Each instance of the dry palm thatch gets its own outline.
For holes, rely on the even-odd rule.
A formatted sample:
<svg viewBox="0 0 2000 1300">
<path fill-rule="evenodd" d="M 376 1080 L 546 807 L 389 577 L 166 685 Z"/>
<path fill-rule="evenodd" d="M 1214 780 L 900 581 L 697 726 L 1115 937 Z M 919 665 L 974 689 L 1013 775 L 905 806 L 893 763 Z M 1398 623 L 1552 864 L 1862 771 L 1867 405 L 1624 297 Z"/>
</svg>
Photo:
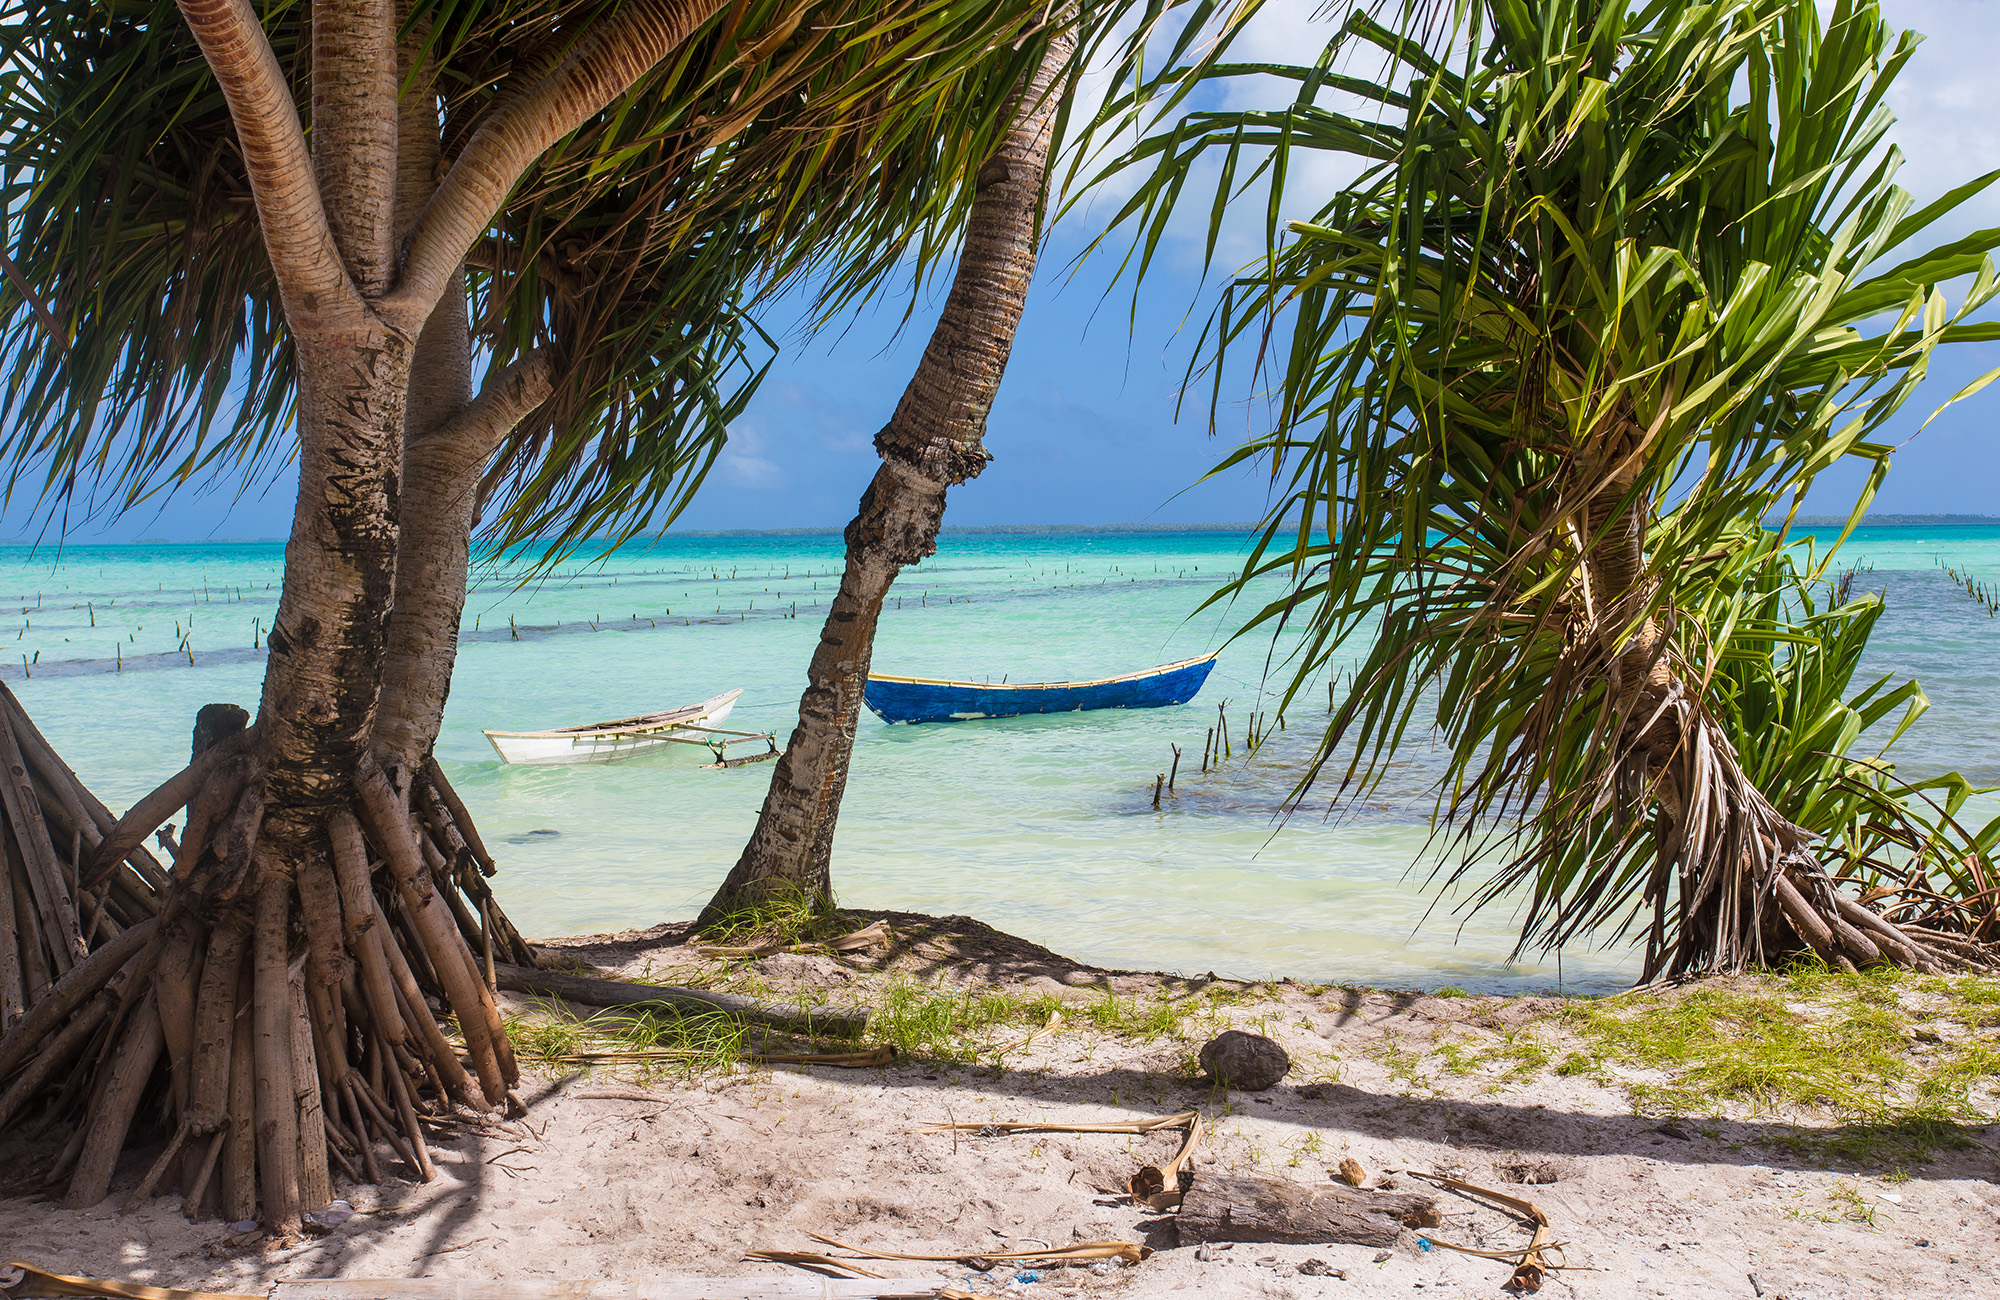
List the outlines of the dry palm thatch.
<svg viewBox="0 0 2000 1300">
<path fill-rule="evenodd" d="M 1344 790 L 1369 787 L 1424 712 L 1449 748 L 1439 818 L 1464 838 L 1460 873 L 1496 847 L 1506 858 L 1487 902 L 1525 884 L 1530 901 L 1522 942 L 1548 945 L 1647 916 L 1648 976 L 1737 969 L 1808 948 L 1839 966 L 1888 960 L 1927 968 L 1983 959 L 1976 950 L 1900 927 L 1841 895 L 1825 871 L 1807 809 L 1758 784 L 1769 735 L 1731 736 L 1718 720 L 1717 655 L 1731 628 L 1697 618 L 1723 566 L 1761 563 L 1754 524 L 1845 458 L 1871 468 L 1856 519 L 1888 464 L 1888 447 L 1869 440 L 1908 399 L 1939 345 L 2000 335 L 1967 317 L 1994 295 L 1993 230 L 1926 247 L 1937 225 L 1996 178 L 1984 175 L 1919 208 L 1898 186 L 1883 97 L 1917 41 L 1886 28 L 1872 0 L 1843 0 L 1825 15 L 1809 0 L 1535 0 L 1523 5 L 1463 1 L 1413 7 L 1401 31 L 1347 8 L 1322 58 L 1311 66 L 1228 64 L 1225 41 L 1135 90 L 1113 116 L 1181 105 L 1196 88 L 1246 76 L 1295 82 L 1292 101 L 1269 111 L 1190 113 L 1112 164 L 1147 174 L 1127 209 L 1142 270 L 1196 164 L 1218 166 L 1210 249 L 1233 199 L 1266 181 L 1268 256 L 1234 282 L 1202 340 L 1220 392 L 1223 360 L 1249 348 L 1276 379 L 1276 424 L 1226 463 L 1266 462 L 1278 499 L 1232 599 L 1269 574 L 1288 586 L 1252 623 L 1301 631 L 1289 701 L 1358 644 L 1360 654 L 1313 771 L 1333 763 Z M 1313 154 L 1353 159 L 1362 175 L 1335 195 L 1301 193 Z M 1304 201 L 1313 216 L 1281 223 L 1283 207 Z M 1943 286 L 1965 279 L 1955 309 Z"/>
</svg>

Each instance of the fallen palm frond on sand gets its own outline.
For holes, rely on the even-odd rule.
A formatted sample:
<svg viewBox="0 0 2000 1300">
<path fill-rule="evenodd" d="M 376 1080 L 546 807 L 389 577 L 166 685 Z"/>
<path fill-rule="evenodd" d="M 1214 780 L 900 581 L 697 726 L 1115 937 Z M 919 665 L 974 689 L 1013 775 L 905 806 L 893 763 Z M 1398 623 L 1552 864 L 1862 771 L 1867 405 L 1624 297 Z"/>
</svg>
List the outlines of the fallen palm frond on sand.
<svg viewBox="0 0 2000 1300">
<path fill-rule="evenodd" d="M 1425 1173 L 1417 1170 L 1404 1170 L 1408 1174 L 1506 1212 L 1523 1221 L 1531 1229 L 1531 1239 L 1525 1247 L 1512 1250 L 1487 1250 L 1456 1245 L 1426 1234 L 1419 1240 L 1429 1245 L 1465 1254 L 1515 1263 L 1515 1268 L 1505 1286 L 1523 1294 L 1539 1291 L 1549 1269 L 1560 1269 L 1568 1266 L 1550 1262 L 1544 1255 L 1549 1251 L 1560 1251 L 1564 1243 L 1551 1241 L 1552 1228 L 1546 1213 L 1526 1199 L 1445 1176 Z"/>
<path fill-rule="evenodd" d="M 913 1131 L 924 1134 L 946 1132 L 973 1132 L 985 1135 L 1052 1132 L 1137 1134 L 1190 1125 L 1199 1121 L 1198 1112 L 1187 1111 L 1150 1119 L 1078 1124 L 1035 1122 L 979 1122 L 975 1121 L 934 1123 L 919 1126 Z"/>
</svg>

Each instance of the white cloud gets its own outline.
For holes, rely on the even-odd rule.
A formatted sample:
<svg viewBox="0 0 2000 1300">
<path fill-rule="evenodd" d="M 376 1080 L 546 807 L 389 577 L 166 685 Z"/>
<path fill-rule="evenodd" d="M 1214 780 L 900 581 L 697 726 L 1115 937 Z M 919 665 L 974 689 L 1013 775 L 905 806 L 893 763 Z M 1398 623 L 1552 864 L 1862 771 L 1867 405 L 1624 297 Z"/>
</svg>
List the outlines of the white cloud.
<svg viewBox="0 0 2000 1300">
<path fill-rule="evenodd" d="M 727 443 L 717 459 L 716 470 L 725 481 L 735 486 L 756 489 L 778 488 L 786 484 L 786 476 L 780 464 L 768 455 L 768 440 L 760 421 L 753 417 L 744 417 L 731 425 Z"/>
<path fill-rule="evenodd" d="M 1911 29 L 1926 35 L 1886 98 L 1898 120 L 1890 135 L 1908 157 L 1897 179 L 1922 204 L 1982 173 L 2000 168 L 2000 115 L 1996 115 L 1994 63 L 2000 54 L 2000 5 L 1990 0 L 1883 0 L 1883 18 L 1893 27 Z M 1955 233 L 2000 223 L 2000 185 L 1967 204 L 1943 229 Z"/>
<path fill-rule="evenodd" d="M 1921 205 L 1983 172 L 2000 168 L 2000 113 L 1996 113 L 1993 66 L 2000 53 L 2000 0 L 1882 0 L 1882 18 L 1895 30 L 1910 29 L 1926 35 L 1886 97 L 1897 120 L 1889 135 L 1907 157 L 1897 180 Z M 1337 29 L 1325 0 L 1267 0 L 1234 45 L 1231 61 L 1311 64 Z M 1221 160 L 1214 156 L 1196 167 L 1167 226 L 1158 256 L 1188 274 L 1200 268 Z M 1359 173 L 1355 159 L 1319 151 L 1301 151 L 1295 158 L 1283 219 L 1303 217 Z M 1211 273 L 1225 273 L 1252 261 L 1264 250 L 1265 191 L 1261 185 L 1229 204 Z M 1234 110 L 1280 107 L 1295 92 L 1295 83 L 1257 76 L 1233 81 L 1202 103 L 1209 107 Z M 1098 187 L 1068 225 L 1070 232 L 1093 236 L 1140 183 L 1137 173 L 1119 176 Z M 2000 184 L 1940 223 L 1937 239 L 1953 237 L 1983 226 L 2000 225 Z M 1343 60 L 1360 76 L 1380 75 L 1380 53 L 1361 46 Z M 1362 117 L 1377 107 L 1350 96 L 1323 94 L 1318 102 Z M 1121 254 L 1133 232 L 1128 228 L 1109 246 Z"/>
</svg>

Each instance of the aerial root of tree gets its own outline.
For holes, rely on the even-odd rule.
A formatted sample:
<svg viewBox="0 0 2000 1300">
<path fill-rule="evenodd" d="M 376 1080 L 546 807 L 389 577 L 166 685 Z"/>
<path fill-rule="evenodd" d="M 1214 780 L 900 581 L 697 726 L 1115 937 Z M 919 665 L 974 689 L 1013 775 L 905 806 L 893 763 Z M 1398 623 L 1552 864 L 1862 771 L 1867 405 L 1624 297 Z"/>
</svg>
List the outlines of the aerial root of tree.
<svg viewBox="0 0 2000 1300">
<path fill-rule="evenodd" d="M 1699 962 L 1707 959 L 1715 970 L 1738 971 L 1795 953 L 1812 952 L 1833 969 L 1850 972 L 1884 963 L 1926 974 L 2000 971 L 2000 951 L 1970 935 L 1955 935 L 1939 927 L 1952 922 L 1956 909 L 1947 902 L 1916 919 L 1898 922 L 1845 893 L 1814 851 L 1815 837 L 1778 813 L 1749 780 L 1714 722 L 1680 698 L 1660 710 L 1689 741 L 1659 746 L 1650 773 L 1667 828 L 1666 857 L 1679 859 L 1681 931 L 1677 944 L 1665 942 L 1666 903 L 1662 893 L 1654 893 L 1655 926 L 1644 983 L 1665 968 L 1674 978 L 1703 973 Z"/>
<path fill-rule="evenodd" d="M 333 1198 L 333 1175 L 377 1182 L 393 1160 L 415 1179 L 434 1175 L 423 1126 L 457 1111 L 483 1113 L 508 1105 L 518 1071 L 491 991 L 495 965 L 533 966 L 536 958 L 492 897 L 492 860 L 436 764 L 398 775 L 363 760 L 351 783 L 352 799 L 311 820 L 267 804 L 253 730 L 218 740 L 181 774 L 119 821 L 86 792 L 0 687 L 0 768 L 5 768 L 5 892 L 14 919 L 0 964 L 0 985 L 9 995 L 0 1046 L 0 1128 L 25 1121 L 32 1135 L 74 1122 L 73 1137 L 42 1177 L 73 1208 L 102 1201 L 129 1138 L 140 1132 L 167 1139 L 126 1202 L 178 1193 L 189 1217 L 261 1218 L 272 1232 L 289 1232 Z M 171 873 L 137 845 L 180 806 L 189 811 Z M 439 1018 L 454 1019 L 461 1043 L 447 1036 Z"/>
</svg>

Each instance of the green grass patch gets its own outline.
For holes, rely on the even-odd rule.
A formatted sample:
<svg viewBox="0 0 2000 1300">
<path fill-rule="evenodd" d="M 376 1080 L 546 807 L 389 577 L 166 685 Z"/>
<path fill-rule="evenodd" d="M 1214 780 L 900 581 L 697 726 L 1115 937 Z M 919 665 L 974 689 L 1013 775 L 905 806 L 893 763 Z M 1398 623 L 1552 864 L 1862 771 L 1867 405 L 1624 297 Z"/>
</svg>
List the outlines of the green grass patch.
<svg viewBox="0 0 2000 1300">
<path fill-rule="evenodd" d="M 1061 1000 L 1050 994 L 1023 995 L 994 990 L 958 989 L 901 979 L 890 981 L 872 1000 L 869 1027 L 870 1040 L 893 1045 L 904 1055 L 921 1060 L 949 1064 L 972 1064 L 1026 1035 L 1023 1031 L 1046 1023 L 1051 1013 L 1063 1006 Z"/>
<path fill-rule="evenodd" d="M 518 1058 L 553 1069 L 587 1067 L 641 1080 L 667 1077 L 692 1080 L 732 1071 L 744 1053 L 747 1028 L 734 1018 L 719 1013 L 682 1015 L 666 1009 L 642 1011 L 607 1010 L 582 1018 L 565 1008 L 544 1004 L 535 1014 L 504 1017 L 503 1024 Z"/>
<path fill-rule="evenodd" d="M 2000 1079 L 2000 1053 L 1986 1029 L 2000 1020 L 2000 982 L 1973 978 L 1921 979 L 1887 969 L 1852 974 L 1801 964 L 1775 979 L 1708 984 L 1674 995 L 1632 994 L 1570 1005 L 1560 1013 L 1565 1029 L 1579 1041 L 1555 1067 L 1558 1075 L 1586 1075 L 1608 1084 L 1615 1066 L 1652 1072 L 1655 1080 L 1625 1080 L 1624 1088 L 1642 1114 L 1716 1114 L 1730 1110 L 1833 1119 L 1837 1128 L 1801 1128 L 1780 1143 L 1802 1154 L 1879 1164 L 1965 1143 L 1963 1126 L 1993 1122 Z"/>
<path fill-rule="evenodd" d="M 702 943 L 748 946 L 768 942 L 784 945 L 820 943 L 849 933 L 866 925 L 866 918 L 837 909 L 828 899 L 794 887 L 767 900 L 725 912 L 699 933 Z"/>
</svg>

